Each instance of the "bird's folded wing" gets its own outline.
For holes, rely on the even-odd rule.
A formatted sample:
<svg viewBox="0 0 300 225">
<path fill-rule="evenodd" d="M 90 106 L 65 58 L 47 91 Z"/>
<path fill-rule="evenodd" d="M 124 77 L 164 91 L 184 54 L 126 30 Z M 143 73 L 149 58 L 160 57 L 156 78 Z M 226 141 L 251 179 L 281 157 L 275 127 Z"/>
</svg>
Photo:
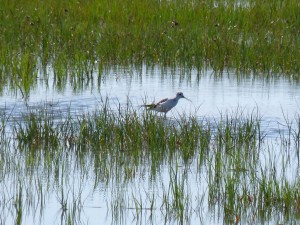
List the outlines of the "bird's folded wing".
<svg viewBox="0 0 300 225">
<path fill-rule="evenodd" d="M 166 99 L 163 99 L 157 103 L 155 104 L 157 105 L 161 104 L 167 101 L 168 99 L 169 98 L 164 98 Z"/>
<path fill-rule="evenodd" d="M 149 109 L 153 109 L 160 104 L 161 104 L 167 101 L 168 99 L 169 98 L 164 98 L 166 99 L 163 99 L 157 103 L 155 104 L 156 103 L 141 105 L 148 108 Z"/>
</svg>

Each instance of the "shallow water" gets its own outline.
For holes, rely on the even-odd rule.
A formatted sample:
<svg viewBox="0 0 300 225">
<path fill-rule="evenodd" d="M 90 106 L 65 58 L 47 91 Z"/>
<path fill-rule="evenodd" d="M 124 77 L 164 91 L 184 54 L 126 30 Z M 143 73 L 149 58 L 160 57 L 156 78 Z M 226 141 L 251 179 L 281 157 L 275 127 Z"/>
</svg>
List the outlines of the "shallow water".
<svg viewBox="0 0 300 225">
<path fill-rule="evenodd" d="M 61 90 L 58 91 L 54 81 L 50 68 L 48 72 L 49 80 L 41 79 L 38 86 L 32 90 L 26 102 L 22 97 L 21 92 L 13 93 L 7 88 L 4 93 L 0 98 L 0 110 L 9 114 L 19 115 L 23 112 L 37 108 L 48 108 L 60 113 L 70 112 L 75 115 L 79 115 L 85 112 L 93 112 L 98 108 L 101 102 L 108 98 L 113 105 L 125 105 L 130 101 L 132 105 L 137 109 L 144 110 L 139 106 L 146 102 L 150 103 L 158 101 L 163 98 L 175 96 L 176 92 L 182 91 L 186 97 L 192 100 L 192 103 L 183 99 L 179 101 L 178 105 L 166 115 L 171 118 L 175 117 L 184 113 L 188 115 L 192 114 L 197 116 L 215 119 L 225 114 L 240 111 L 247 113 L 258 113 L 263 119 L 269 123 L 274 123 L 269 129 L 277 129 L 277 122 L 284 123 L 286 118 L 292 118 L 299 112 L 300 92 L 299 90 L 300 84 L 291 81 L 286 78 L 264 78 L 260 76 L 251 75 L 240 77 L 233 73 L 226 73 L 222 76 L 215 75 L 211 70 L 198 75 L 196 70 L 189 70 L 186 72 L 182 69 L 163 70 L 158 67 L 148 69 L 144 65 L 141 69 L 137 70 L 122 68 L 114 69 L 104 72 L 103 78 L 97 79 L 97 72 L 95 72 L 95 81 L 83 81 L 85 85 L 80 85 L 76 88 L 69 83 Z"/>
<path fill-rule="evenodd" d="M 174 96 L 176 92 L 182 91 L 187 98 L 191 99 L 192 103 L 183 99 L 178 102 L 178 106 L 166 115 L 171 120 L 184 114 L 189 115 L 196 115 L 199 119 L 204 118 L 212 121 L 219 120 L 222 115 L 230 115 L 243 111 L 245 116 L 257 113 L 262 117 L 262 128 L 268 137 L 267 142 L 272 142 L 274 146 L 280 133 L 287 132 L 286 121 L 294 118 L 299 113 L 300 85 L 285 78 L 272 78 L 266 79 L 252 75 L 239 78 L 233 73 L 226 73 L 222 77 L 214 75 L 210 70 L 199 75 L 193 70 L 187 72 L 182 68 L 175 70 L 163 70 L 157 66 L 149 69 L 144 66 L 140 69 L 134 70 L 125 68 L 113 69 L 105 72 L 98 85 L 98 81 L 85 84 L 83 88 L 75 89 L 69 82 L 63 90 L 57 91 L 50 68 L 48 72 L 49 77 L 47 86 L 42 79 L 39 86 L 32 90 L 26 102 L 22 97 L 21 93 L 13 94 L 7 88 L 0 100 L 0 112 L 11 115 L 10 120 L 22 120 L 22 116 L 32 110 L 46 109 L 60 117 L 70 113 L 74 116 L 89 112 L 93 112 L 100 106 L 100 102 L 108 98 L 112 104 L 123 106 L 130 102 L 136 110 L 145 110 L 139 106 L 143 103 L 157 101 L 162 98 Z M 114 180 L 105 185 L 93 187 L 94 172 L 90 170 L 84 176 L 88 177 L 84 184 L 80 183 L 83 175 L 79 172 L 75 172 L 66 179 L 66 183 L 56 189 L 46 192 L 44 211 L 41 216 L 29 210 L 21 224 L 30 224 L 34 221 L 40 224 L 59 224 L 65 222 L 69 212 L 63 213 L 59 204 L 61 189 L 66 189 L 70 202 L 80 196 L 81 210 L 75 212 L 78 216 L 77 224 L 133 224 L 166 224 L 166 215 L 162 203 L 163 194 L 168 192 L 172 171 L 169 171 L 167 166 L 161 166 L 160 176 L 152 180 L 148 166 L 136 169 L 137 176 L 130 185 L 116 184 Z M 187 174 L 184 174 L 183 164 L 179 173 L 179 182 L 183 182 L 187 193 L 191 193 L 193 207 L 190 207 L 196 212 L 186 212 L 191 223 L 214 224 L 224 224 L 223 220 L 218 217 L 218 207 L 208 209 L 207 202 L 202 200 L 207 198 L 207 186 L 202 182 L 208 179 L 206 173 L 202 170 L 200 177 L 196 165 L 191 165 Z M 262 165 L 267 164 L 271 157 L 286 160 L 286 154 L 279 149 L 268 156 L 261 155 L 265 160 Z M 154 193 L 158 193 L 153 212 L 149 210 L 151 199 Z M 143 205 L 137 214 L 133 196 Z M 293 180 L 297 175 L 297 170 L 289 171 L 289 180 Z M 1 221 L 13 223 L 14 219 L 7 215 L 7 219 Z M 76 171 L 75 165 L 70 165 L 70 171 Z M 280 214 L 273 222 L 281 222 Z M 0 186 L 10 186 L 9 182 Z M 172 223 L 172 219 L 167 219 L 167 223 Z M 173 223 L 179 223 L 176 217 Z M 75 187 L 70 192 L 69 187 Z M 121 201 L 125 205 L 118 205 Z"/>
</svg>

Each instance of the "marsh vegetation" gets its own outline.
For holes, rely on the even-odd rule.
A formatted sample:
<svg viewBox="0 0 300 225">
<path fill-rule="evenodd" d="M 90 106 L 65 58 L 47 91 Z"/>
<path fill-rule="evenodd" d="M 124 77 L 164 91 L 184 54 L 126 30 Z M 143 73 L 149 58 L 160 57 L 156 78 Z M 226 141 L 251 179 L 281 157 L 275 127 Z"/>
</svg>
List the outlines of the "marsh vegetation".
<svg viewBox="0 0 300 225">
<path fill-rule="evenodd" d="M 183 224 L 199 221 L 203 223 L 212 222 L 204 215 L 208 212 L 212 217 L 225 223 L 264 223 L 269 221 L 293 223 L 299 214 L 299 174 L 293 170 L 299 167 L 299 127 L 292 126 L 287 122 L 279 132 L 277 141 L 272 141 L 261 127 L 261 118 L 254 113 L 246 115 L 239 111 L 231 115 L 221 115 L 219 120 L 209 121 L 204 118 L 200 120 L 191 115 L 187 117 L 168 119 L 150 113 L 136 111 L 129 106 L 112 111 L 107 100 L 99 111 L 75 117 L 53 118 L 48 110 L 31 111 L 26 114 L 23 121 L 15 121 L 8 115 L 2 115 L 1 144 L 1 184 L 2 190 L 0 198 L 2 203 L 1 214 L 2 223 L 14 217 L 16 224 L 23 224 L 27 215 L 33 215 L 33 221 L 42 221 L 51 200 L 60 206 L 56 220 L 64 224 L 86 223 L 81 216 L 88 207 L 100 208 L 104 207 L 111 215 L 111 222 L 127 224 L 131 214 L 134 224 L 145 220 L 154 224 L 158 220 L 166 223 L 176 222 Z M 101 192 L 99 203 L 94 202 L 92 206 L 87 203 L 89 198 L 99 195 Z M 300 120 L 299 116 L 295 120 L 298 125 Z"/>
<path fill-rule="evenodd" d="M 1 85 L 9 83 L 13 87 L 21 86 L 25 91 L 35 84 L 38 68 L 42 71 L 48 66 L 52 65 L 59 86 L 71 73 L 72 79 L 81 78 L 90 79 L 95 66 L 100 70 L 115 65 L 140 65 L 144 63 L 151 65 L 192 68 L 196 68 L 200 71 L 207 68 L 212 68 L 217 72 L 221 72 L 229 68 L 243 73 L 251 71 L 264 72 L 268 74 L 278 73 L 299 78 L 299 36 L 300 24 L 298 19 L 300 6 L 298 0 L 282 1 L 238 1 L 234 0 L 220 1 L 125 1 L 120 4 L 116 1 L 1 1 L 0 21 L 2 30 L 0 34 L 0 65 Z"/>
</svg>

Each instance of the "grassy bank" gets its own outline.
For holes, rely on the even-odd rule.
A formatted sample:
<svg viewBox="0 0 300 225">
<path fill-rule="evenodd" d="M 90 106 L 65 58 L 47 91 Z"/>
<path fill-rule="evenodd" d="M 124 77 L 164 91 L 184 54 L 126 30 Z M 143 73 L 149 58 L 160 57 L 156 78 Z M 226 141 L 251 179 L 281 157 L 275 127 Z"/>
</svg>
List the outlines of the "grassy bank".
<svg viewBox="0 0 300 225">
<path fill-rule="evenodd" d="M 1 180 L 0 185 L 5 191 L 1 192 L 0 199 L 5 205 L 1 212 L 4 216 L 0 219 L 5 223 L 7 218 L 17 218 L 16 224 L 21 224 L 27 214 L 34 212 L 36 218 L 42 218 L 50 198 L 54 195 L 60 210 L 62 223 L 75 224 L 83 219 L 81 212 L 88 209 L 85 202 L 88 197 L 100 192 L 107 203 L 107 212 L 116 224 L 127 219 L 129 209 L 137 221 L 147 210 L 153 218 L 163 218 L 166 224 L 176 221 L 181 224 L 207 219 L 207 214 L 200 214 L 203 209 L 226 224 L 230 224 L 239 222 L 250 223 L 272 221 L 279 215 L 279 221 L 291 222 L 297 219 L 299 215 L 300 196 L 299 189 L 299 177 L 290 177 L 289 173 L 299 167 L 299 127 L 290 127 L 285 135 L 279 128 L 279 136 L 271 143 L 262 129 L 259 116 L 240 113 L 224 115 L 217 121 L 209 121 L 204 118 L 200 120 L 192 116 L 175 119 L 165 119 L 149 113 L 135 111 L 130 107 L 112 111 L 107 101 L 97 112 L 83 115 L 79 117 L 55 118 L 46 110 L 33 111 L 23 116 L 24 120 L 15 122 L 9 115 L 1 115 L 2 122 L 0 139 L 1 149 Z"/>
<path fill-rule="evenodd" d="M 284 1 L 237 1 L 233 0 L 221 1 L 156 1 L 152 0 L 142 1 L 110 1 L 13 1 L 1 0 L 0 21 L 1 28 L 0 37 L 0 70 L 1 80 L 7 80 L 8 75 L 13 80 L 23 79 L 30 80 L 40 66 L 52 65 L 58 77 L 64 76 L 69 73 L 79 76 L 89 77 L 97 60 L 100 71 L 103 66 L 140 64 L 142 63 L 194 67 L 201 69 L 209 67 L 217 71 L 222 71 L 228 67 L 240 71 L 253 71 L 276 72 L 298 76 L 300 68 L 299 34 L 300 28 L 299 18 L 300 10 L 300 4 L 298 0 Z"/>
</svg>

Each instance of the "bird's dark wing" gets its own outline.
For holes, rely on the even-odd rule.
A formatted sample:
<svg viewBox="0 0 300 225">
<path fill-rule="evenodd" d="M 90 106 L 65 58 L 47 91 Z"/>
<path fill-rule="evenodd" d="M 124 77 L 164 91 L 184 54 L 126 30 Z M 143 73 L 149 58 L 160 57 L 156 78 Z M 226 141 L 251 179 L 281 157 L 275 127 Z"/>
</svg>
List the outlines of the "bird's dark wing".
<svg viewBox="0 0 300 225">
<path fill-rule="evenodd" d="M 166 99 L 163 99 L 157 103 L 155 104 L 156 103 L 141 105 L 144 107 L 149 108 L 147 109 L 152 109 L 156 108 L 159 104 L 166 102 L 168 99 L 169 98 L 164 98 Z"/>
<path fill-rule="evenodd" d="M 167 101 L 168 99 L 169 98 L 164 98 L 166 99 L 163 99 L 157 103 L 156 102 L 156 106 Z"/>
</svg>

